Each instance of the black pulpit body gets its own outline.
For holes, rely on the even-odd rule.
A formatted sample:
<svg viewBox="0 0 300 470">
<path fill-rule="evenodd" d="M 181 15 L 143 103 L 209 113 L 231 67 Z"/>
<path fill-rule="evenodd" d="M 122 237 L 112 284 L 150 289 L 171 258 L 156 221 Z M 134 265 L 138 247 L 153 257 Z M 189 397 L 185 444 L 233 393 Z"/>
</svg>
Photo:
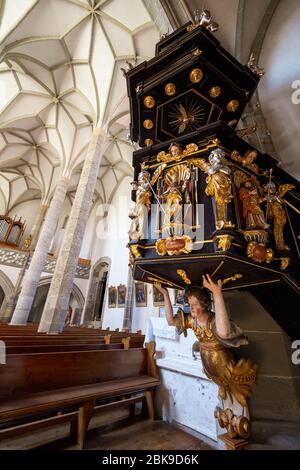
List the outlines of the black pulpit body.
<svg viewBox="0 0 300 470">
<path fill-rule="evenodd" d="M 129 247 L 134 280 L 153 283 L 157 281 L 171 288 L 184 288 L 189 285 L 202 285 L 202 274 L 210 274 L 214 280 L 221 279 L 224 291 L 238 288 L 249 289 L 290 336 L 295 337 L 300 334 L 300 323 L 292 303 L 299 302 L 300 284 L 300 184 L 277 166 L 275 159 L 266 154 L 262 154 L 240 137 L 234 129 L 243 110 L 256 88 L 259 78 L 251 69 L 240 64 L 225 51 L 205 27 L 186 25 L 159 43 L 156 48 L 156 57 L 127 72 L 127 80 L 131 111 L 131 137 L 143 147 L 133 153 L 134 180 L 132 184 L 134 206 L 130 213 Z"/>
<path fill-rule="evenodd" d="M 143 63 L 128 72 L 127 81 L 131 112 L 131 136 L 132 140 L 139 142 L 140 146 L 149 145 L 180 137 L 219 120 L 229 123 L 235 128 L 245 106 L 250 99 L 257 86 L 259 79 L 247 66 L 243 66 L 239 63 L 225 50 L 211 33 L 203 25 L 195 28 L 189 23 L 158 43 L 156 50 L 156 56 L 151 60 Z"/>
</svg>

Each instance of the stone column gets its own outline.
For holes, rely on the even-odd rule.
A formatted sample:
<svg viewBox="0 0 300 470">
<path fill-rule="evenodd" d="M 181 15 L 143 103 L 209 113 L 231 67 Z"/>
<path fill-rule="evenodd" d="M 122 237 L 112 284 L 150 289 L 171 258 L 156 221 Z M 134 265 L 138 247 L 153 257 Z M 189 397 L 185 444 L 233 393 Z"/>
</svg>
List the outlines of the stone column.
<svg viewBox="0 0 300 470">
<path fill-rule="evenodd" d="M 71 293 L 82 242 L 90 210 L 101 159 L 107 145 L 107 135 L 101 128 L 95 128 L 87 153 L 75 197 L 64 238 L 62 244 L 44 309 L 38 331 L 41 332 L 56 333 L 62 331 Z"/>
<path fill-rule="evenodd" d="M 134 284 L 131 267 L 129 267 L 128 271 L 127 286 L 126 303 L 124 312 L 123 323 L 123 331 L 126 327 L 127 328 L 131 331 L 132 321 L 132 316 L 134 300 Z"/>
<path fill-rule="evenodd" d="M 49 208 L 45 220 L 29 267 L 25 274 L 21 292 L 13 315 L 10 324 L 17 325 L 26 325 L 40 279 L 41 274 L 45 265 L 50 244 L 56 229 L 56 226 L 65 198 L 69 181 L 68 177 L 62 176 L 58 182 Z"/>
<path fill-rule="evenodd" d="M 32 239 L 30 246 L 30 250 L 34 250 L 36 246 L 39 236 L 45 217 L 47 211 L 49 206 L 48 204 L 42 204 L 40 210 L 40 212 L 31 231 Z"/>
</svg>

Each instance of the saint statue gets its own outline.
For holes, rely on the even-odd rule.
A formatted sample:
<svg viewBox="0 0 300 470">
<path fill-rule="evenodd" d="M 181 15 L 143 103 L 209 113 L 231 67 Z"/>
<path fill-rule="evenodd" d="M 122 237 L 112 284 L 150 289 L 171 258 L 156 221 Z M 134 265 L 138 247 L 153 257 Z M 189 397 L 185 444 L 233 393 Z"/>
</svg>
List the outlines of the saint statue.
<svg viewBox="0 0 300 470">
<path fill-rule="evenodd" d="M 246 228 L 247 230 L 256 229 L 266 229 L 270 226 L 266 221 L 264 213 L 260 206 L 261 203 L 266 201 L 266 197 L 260 197 L 257 186 L 253 180 L 247 179 L 242 185 L 239 190 L 239 198 L 243 203 L 243 216 L 245 220 Z"/>
<path fill-rule="evenodd" d="M 132 220 L 128 234 L 130 240 L 146 239 L 146 234 L 148 214 L 151 206 L 150 178 L 150 173 L 144 170 L 139 173 L 137 182 L 135 181 L 131 183 L 133 188 L 136 192 L 136 201 L 135 205 L 131 211 L 130 210 L 129 216 Z"/>
<path fill-rule="evenodd" d="M 295 186 L 291 184 L 280 185 L 277 190 L 275 183 L 272 181 L 263 186 L 264 191 L 267 195 L 267 216 L 270 221 L 273 221 L 273 226 L 275 242 L 277 251 L 283 251 L 290 250 L 289 246 L 285 245 L 283 234 L 284 227 L 286 223 L 286 212 L 284 206 L 283 195 L 288 191 L 295 188 Z"/>
<path fill-rule="evenodd" d="M 164 180 L 166 187 L 164 191 L 160 197 L 163 201 L 164 205 L 164 214 L 162 226 L 162 230 L 164 234 L 173 235 L 182 235 L 183 231 L 183 225 L 186 218 L 187 214 L 183 214 L 183 205 L 186 204 L 191 205 L 191 199 L 189 185 L 191 174 L 190 168 L 186 163 L 182 163 L 170 168 L 164 175 Z M 177 144 L 171 144 L 177 153 Z"/>
<path fill-rule="evenodd" d="M 208 176 L 206 180 L 207 185 L 205 191 L 206 195 L 215 197 L 216 209 L 216 229 L 219 230 L 223 228 L 233 228 L 234 226 L 228 219 L 228 205 L 231 201 L 233 197 L 231 191 L 231 178 L 230 176 L 231 172 L 230 168 L 222 163 L 225 157 L 225 153 L 222 149 L 218 148 L 210 153 L 209 158 L 209 165 L 207 169 Z"/>
</svg>

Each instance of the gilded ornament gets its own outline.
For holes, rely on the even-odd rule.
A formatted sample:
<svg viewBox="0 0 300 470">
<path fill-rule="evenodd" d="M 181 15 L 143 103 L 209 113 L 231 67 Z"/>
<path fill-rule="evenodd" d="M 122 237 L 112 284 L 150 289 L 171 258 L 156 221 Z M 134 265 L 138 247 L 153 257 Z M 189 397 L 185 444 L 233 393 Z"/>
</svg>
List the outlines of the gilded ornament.
<svg viewBox="0 0 300 470">
<path fill-rule="evenodd" d="M 147 129 L 152 129 L 153 127 L 153 121 L 149 119 L 147 119 L 143 121 L 143 127 Z"/>
<path fill-rule="evenodd" d="M 267 248 L 266 251 L 266 263 L 271 263 L 269 262 L 273 261 L 274 257 L 274 253 L 272 249 L 271 248 Z"/>
<path fill-rule="evenodd" d="M 165 86 L 165 91 L 166 95 L 171 96 L 173 96 L 176 92 L 176 88 L 175 84 L 171 83 L 167 83 Z"/>
<path fill-rule="evenodd" d="M 268 233 L 264 230 L 244 230 L 243 233 L 244 237 L 247 242 L 253 241 L 264 245 L 267 243 L 268 239 Z"/>
<path fill-rule="evenodd" d="M 227 105 L 227 109 L 229 112 L 233 112 L 237 111 L 237 110 L 239 107 L 239 101 L 237 100 L 232 100 L 230 101 L 229 101 Z"/>
<path fill-rule="evenodd" d="M 187 144 L 185 149 L 183 151 L 184 156 L 190 155 L 191 154 L 197 151 L 198 150 L 198 146 L 194 143 L 189 143 L 191 144 Z"/>
<path fill-rule="evenodd" d="M 138 245 L 130 245 L 130 249 L 132 254 L 134 257 L 134 258 L 141 257 L 141 254 L 138 248 Z"/>
<path fill-rule="evenodd" d="M 280 260 L 281 262 L 280 269 L 284 270 L 288 267 L 290 262 L 290 258 L 286 257 L 281 257 Z"/>
<path fill-rule="evenodd" d="M 218 244 L 218 249 L 222 250 L 223 251 L 227 251 L 230 249 L 231 243 L 233 237 L 232 236 L 228 234 L 223 234 L 225 235 L 217 235 L 215 238 Z"/>
<path fill-rule="evenodd" d="M 193 55 L 197 57 L 201 55 L 202 53 L 202 51 L 198 48 L 196 49 L 192 52 Z"/>
<path fill-rule="evenodd" d="M 158 282 L 171 286 L 169 287 L 174 287 L 174 284 L 171 282 L 166 280 L 159 277 L 155 277 L 149 276 L 147 277 L 147 281 L 152 282 L 152 281 L 154 282 Z"/>
<path fill-rule="evenodd" d="M 189 285 L 191 284 L 191 281 L 187 275 L 186 271 L 182 269 L 177 269 L 177 271 L 176 271 L 178 275 L 182 278 L 185 283 Z"/>
<path fill-rule="evenodd" d="M 30 247 L 32 242 L 32 236 L 31 233 L 27 239 L 25 239 L 23 247 L 23 249 L 28 250 L 29 250 Z"/>
<path fill-rule="evenodd" d="M 192 83 L 199 83 L 203 77 L 203 73 L 201 69 L 200 68 L 196 68 L 192 70 L 189 75 L 189 78 Z"/>
<path fill-rule="evenodd" d="M 226 428 L 229 438 L 234 439 L 238 437 L 245 439 L 248 439 L 250 436 L 250 422 L 248 418 L 244 416 L 236 416 L 230 408 L 227 408 L 224 410 L 219 407 L 216 407 L 214 415 L 218 422 L 221 428 Z"/>
<path fill-rule="evenodd" d="M 155 105 L 155 99 L 151 96 L 149 95 L 145 97 L 143 102 L 144 102 L 145 107 L 149 108 L 150 109 L 154 107 Z"/>
<path fill-rule="evenodd" d="M 213 98 L 214 98 L 218 97 L 221 93 L 221 87 L 219 86 L 216 86 L 212 87 L 209 91 L 210 96 Z"/>
<path fill-rule="evenodd" d="M 153 145 L 153 140 L 149 138 L 146 138 L 144 142 L 146 146 L 150 146 Z"/>
<path fill-rule="evenodd" d="M 158 255 L 163 256 L 167 254 L 170 256 L 177 255 L 183 253 L 187 254 L 191 252 L 193 248 L 193 242 L 189 236 L 185 235 L 181 237 L 169 237 L 156 240 L 156 251 Z"/>
<path fill-rule="evenodd" d="M 265 261 L 267 256 L 267 251 L 264 245 L 263 244 L 252 241 L 248 243 L 247 248 L 247 256 L 253 260 L 253 261 L 261 263 Z"/>
<path fill-rule="evenodd" d="M 183 134 L 186 130 L 190 132 L 197 129 L 201 125 L 205 124 L 205 119 L 206 115 L 204 106 L 194 101 L 185 104 L 184 106 L 182 102 L 174 104 L 169 114 L 169 118 L 168 124 L 173 130 L 179 134 Z"/>
<path fill-rule="evenodd" d="M 227 283 L 230 281 L 236 281 L 238 279 L 242 278 L 243 276 L 242 274 L 238 273 L 235 274 L 229 277 L 222 280 L 222 285 L 223 285 Z"/>
</svg>

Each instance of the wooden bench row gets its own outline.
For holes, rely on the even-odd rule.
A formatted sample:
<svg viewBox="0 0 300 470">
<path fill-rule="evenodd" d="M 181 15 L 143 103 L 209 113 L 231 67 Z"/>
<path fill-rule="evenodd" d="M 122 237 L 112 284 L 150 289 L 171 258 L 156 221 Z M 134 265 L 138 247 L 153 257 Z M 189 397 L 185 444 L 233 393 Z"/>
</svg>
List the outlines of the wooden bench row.
<svg viewBox="0 0 300 470">
<path fill-rule="evenodd" d="M 0 366 L 0 439 L 34 431 L 41 428 L 64 422 L 70 422 L 70 435 L 76 438 L 79 448 L 83 448 L 85 436 L 89 422 L 93 414 L 118 406 L 128 405 L 133 406 L 138 401 L 143 400 L 147 405 L 149 416 L 154 419 L 153 396 L 155 388 L 159 383 L 153 358 L 154 350 L 154 343 L 148 343 L 147 348 L 117 349 L 111 349 L 87 351 L 43 352 L 38 353 L 8 354 L 6 364 Z"/>
<path fill-rule="evenodd" d="M 84 335 L 95 336 L 108 334 L 117 335 L 121 335 L 128 334 L 133 335 L 137 334 L 138 335 L 142 333 L 140 329 L 136 332 L 130 332 L 127 328 L 120 332 L 118 328 L 116 330 L 104 329 L 98 329 L 83 327 L 85 328 L 73 327 L 65 327 L 63 331 L 58 335 Z M 47 336 L 47 333 L 37 333 L 38 329 L 38 324 L 16 325 L 9 325 L 0 323 L 0 335 L 20 335 L 24 336 L 28 335 L 37 334 L 43 336 Z"/>
</svg>

